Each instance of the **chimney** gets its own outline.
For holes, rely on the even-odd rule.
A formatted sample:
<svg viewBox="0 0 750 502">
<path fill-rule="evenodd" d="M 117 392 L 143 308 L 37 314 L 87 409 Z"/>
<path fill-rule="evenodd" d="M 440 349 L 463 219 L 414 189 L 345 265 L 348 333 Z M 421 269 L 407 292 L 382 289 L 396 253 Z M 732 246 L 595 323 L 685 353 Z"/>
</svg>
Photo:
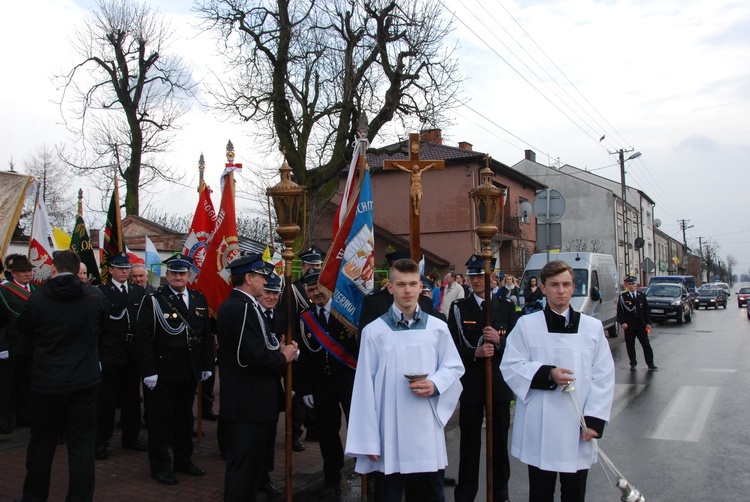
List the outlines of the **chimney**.
<svg viewBox="0 0 750 502">
<path fill-rule="evenodd" d="M 458 146 L 459 148 L 464 150 L 471 151 L 473 150 L 473 146 L 472 144 L 468 142 L 462 141 L 463 142 L 459 142 Z"/>
<path fill-rule="evenodd" d="M 442 140 L 441 129 L 427 129 L 420 132 L 420 140 L 442 145 Z"/>
<path fill-rule="evenodd" d="M 525 150 L 525 159 L 534 162 L 536 162 L 536 156 L 535 152 L 529 149 Z"/>
</svg>

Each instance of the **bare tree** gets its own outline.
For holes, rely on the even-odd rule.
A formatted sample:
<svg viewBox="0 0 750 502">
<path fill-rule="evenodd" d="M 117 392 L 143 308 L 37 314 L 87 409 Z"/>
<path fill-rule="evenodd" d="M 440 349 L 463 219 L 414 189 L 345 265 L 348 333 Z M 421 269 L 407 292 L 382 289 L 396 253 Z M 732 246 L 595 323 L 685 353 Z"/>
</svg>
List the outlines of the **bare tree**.
<svg viewBox="0 0 750 502">
<path fill-rule="evenodd" d="M 39 189 L 45 203 L 51 224 L 64 229 L 71 228 L 76 215 L 76 207 L 75 202 L 69 191 L 72 179 L 70 170 L 54 150 L 46 144 L 41 144 L 29 157 L 24 160 L 24 166 L 27 173 L 39 179 L 40 185 Z M 23 226 L 30 228 L 30 221 Z M 33 211 L 33 202 L 29 207 Z M 31 217 L 30 211 L 27 218 Z"/>
<path fill-rule="evenodd" d="M 707 243 L 700 246 L 699 256 L 706 269 L 706 277 L 709 282 L 711 282 L 713 277 L 717 271 L 716 269 L 719 261 L 718 253 L 720 245 L 710 240 Z"/>
<path fill-rule="evenodd" d="M 604 246 L 605 242 L 598 239 L 592 239 L 588 242 L 582 238 L 578 238 L 570 241 L 565 245 L 565 252 L 590 252 L 595 253 L 600 251 Z"/>
<path fill-rule="evenodd" d="M 371 118 L 368 135 L 371 140 L 392 120 L 411 121 L 418 127 L 434 127 L 446 121 L 445 112 L 458 104 L 457 91 L 461 78 L 452 48 L 445 43 L 451 24 L 441 18 L 442 4 L 439 0 L 370 0 L 363 2 L 352 0 L 331 0 L 323 2 L 314 0 L 202 0 L 196 9 L 220 39 L 220 48 L 228 67 L 212 90 L 219 109 L 242 120 L 258 122 L 261 140 L 284 151 L 298 183 L 306 185 L 311 196 L 319 201 L 327 201 L 337 187 L 337 176 L 351 158 L 358 121 L 363 112 Z"/>
<path fill-rule="evenodd" d="M 155 160 L 154 154 L 163 152 L 177 126 L 177 121 L 188 109 L 194 86 L 189 69 L 180 58 L 168 54 L 172 31 L 164 17 L 144 4 L 138 4 L 130 0 L 97 0 L 96 5 L 74 35 L 73 46 L 82 59 L 66 74 L 57 76 L 62 94 L 60 105 L 66 123 L 81 145 L 78 158 L 67 159 L 69 163 L 81 171 L 100 175 L 111 181 L 111 176 L 118 174 L 125 182 L 125 213 L 139 215 L 139 190 L 148 182 L 156 178 L 174 181 L 174 174 Z"/>
<path fill-rule="evenodd" d="M 733 271 L 735 266 L 738 262 L 736 258 L 732 254 L 726 255 L 726 265 L 728 281 L 731 287 L 734 278 Z"/>
</svg>

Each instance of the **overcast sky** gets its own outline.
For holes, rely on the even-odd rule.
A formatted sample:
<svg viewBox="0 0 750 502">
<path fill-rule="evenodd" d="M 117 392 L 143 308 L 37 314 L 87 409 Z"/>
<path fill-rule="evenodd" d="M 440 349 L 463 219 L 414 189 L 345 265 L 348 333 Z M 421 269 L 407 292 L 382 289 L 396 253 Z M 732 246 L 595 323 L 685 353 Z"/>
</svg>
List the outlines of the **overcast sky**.
<svg viewBox="0 0 750 502">
<path fill-rule="evenodd" d="M 445 0 L 448 10 L 455 13 L 454 25 L 460 63 L 467 78 L 462 93 L 468 105 L 455 111 L 453 125 L 442 127 L 445 143 L 454 145 L 463 140 L 510 166 L 523 159 L 525 149 L 535 150 L 538 162 L 569 164 L 620 181 L 616 155 L 608 154 L 621 148 L 641 152 L 643 156 L 628 163 L 627 183 L 646 192 L 656 202 L 655 217 L 662 221 L 661 229 L 681 240 L 680 219 L 688 220 L 687 243 L 696 248 L 700 237 L 720 244 L 720 257 L 732 254 L 738 259 L 737 274 L 750 270 L 750 217 L 745 209 L 749 182 L 746 165 L 750 154 L 750 57 L 750 3 L 739 0 L 550 1 Z M 40 0 L 34 3 L 6 2 L 0 22 L 0 66 L 5 70 L 0 85 L 0 160 L 4 169 L 12 158 L 18 168 L 39 145 L 64 143 L 69 139 L 54 101 L 60 97 L 49 77 L 69 68 L 74 59 L 68 38 L 92 1 Z M 247 136 L 248 126 L 222 122 L 195 105 L 166 160 L 183 171 L 189 184 L 194 177 L 199 154 L 204 152 L 208 165 L 205 177 L 213 185 L 223 166 L 226 141 L 231 138 L 237 150 L 237 160 L 246 166 L 239 183 L 250 183 L 253 166 L 281 163 L 277 153 L 256 151 Z M 214 40 L 192 28 L 196 21 L 187 1 L 153 0 L 149 4 L 171 17 L 179 32 L 175 47 L 193 67 L 195 79 L 201 80 L 209 68 L 221 72 L 222 61 L 213 55 Z M 166 197 L 143 202 L 176 214 L 192 213 L 198 196 L 184 189 L 165 191 Z"/>
</svg>

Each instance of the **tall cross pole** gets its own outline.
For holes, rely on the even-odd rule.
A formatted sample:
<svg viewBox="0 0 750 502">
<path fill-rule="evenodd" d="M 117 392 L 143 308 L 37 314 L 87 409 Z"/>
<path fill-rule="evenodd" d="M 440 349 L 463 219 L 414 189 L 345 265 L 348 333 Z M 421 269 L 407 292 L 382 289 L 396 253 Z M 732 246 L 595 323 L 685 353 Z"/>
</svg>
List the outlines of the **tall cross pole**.
<svg viewBox="0 0 750 502">
<path fill-rule="evenodd" d="M 429 169 L 440 170 L 445 169 L 445 162 L 441 160 L 421 160 L 420 155 L 420 135 L 412 132 L 409 136 L 408 147 L 409 158 L 405 160 L 384 160 L 384 170 L 401 170 L 410 174 L 410 258 L 418 263 L 421 259 L 420 228 L 420 209 L 423 193 L 421 181 L 421 174 Z"/>
</svg>

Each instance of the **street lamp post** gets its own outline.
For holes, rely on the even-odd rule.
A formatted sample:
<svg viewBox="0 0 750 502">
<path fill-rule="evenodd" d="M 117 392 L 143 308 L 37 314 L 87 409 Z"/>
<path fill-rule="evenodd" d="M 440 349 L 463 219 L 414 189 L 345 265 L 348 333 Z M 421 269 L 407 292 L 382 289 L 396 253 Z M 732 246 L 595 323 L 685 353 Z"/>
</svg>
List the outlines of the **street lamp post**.
<svg viewBox="0 0 750 502">
<path fill-rule="evenodd" d="M 621 186 L 623 205 L 623 223 L 624 245 L 624 275 L 628 276 L 630 272 L 629 233 L 628 225 L 627 194 L 627 186 L 625 180 L 625 161 L 634 159 L 641 156 L 641 152 L 635 152 L 626 159 L 624 157 L 624 153 L 632 151 L 634 149 L 628 150 L 621 149 L 617 152 L 619 155 L 619 159 L 621 179 Z"/>
<path fill-rule="evenodd" d="M 292 262 L 296 253 L 293 249 L 294 242 L 301 229 L 300 220 L 304 225 L 304 213 L 306 188 L 295 183 L 291 179 L 292 170 L 285 159 L 280 171 L 281 181 L 265 191 L 272 198 L 278 222 L 277 233 L 284 243 L 283 257 L 285 266 L 284 267 L 285 287 L 292 288 Z M 287 363 L 285 378 L 285 492 L 286 502 L 292 502 L 293 489 L 292 484 L 292 363 Z M 293 324 L 292 320 L 294 295 L 289 288 L 284 296 L 286 300 L 286 330 L 285 341 L 287 345 L 293 344 Z"/>
<path fill-rule="evenodd" d="M 492 322 L 491 304 L 492 294 L 490 282 L 492 251 L 491 244 L 493 237 L 499 232 L 496 224 L 499 201 L 505 196 L 505 189 L 496 187 L 492 182 L 493 173 L 489 166 L 489 158 L 487 158 L 487 165 L 480 173 L 481 184 L 469 191 L 478 223 L 473 230 L 482 243 L 482 255 L 484 262 L 485 298 L 484 303 L 487 307 L 485 325 L 490 326 Z M 485 378 L 486 392 L 485 396 L 486 426 L 486 501 L 493 502 L 493 475 L 492 471 L 493 459 L 493 425 L 492 392 L 493 357 L 486 358 Z"/>
</svg>

